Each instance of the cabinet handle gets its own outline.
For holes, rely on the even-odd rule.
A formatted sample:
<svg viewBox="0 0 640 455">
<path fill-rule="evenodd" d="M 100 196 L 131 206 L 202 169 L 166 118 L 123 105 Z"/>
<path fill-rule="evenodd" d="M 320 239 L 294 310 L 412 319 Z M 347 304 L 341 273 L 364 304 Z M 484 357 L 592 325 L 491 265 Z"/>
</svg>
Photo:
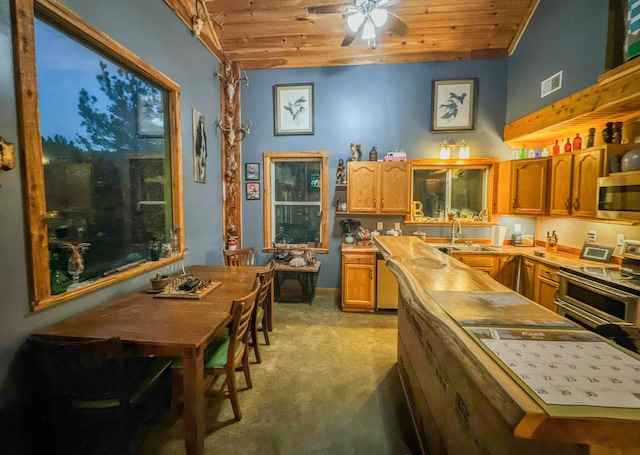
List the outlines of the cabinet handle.
<svg viewBox="0 0 640 455">
<path fill-rule="evenodd" d="M 571 203 L 570 198 L 567 198 L 564 205 L 566 206 L 564 207 L 568 210 L 570 209 L 570 205 Z"/>
<path fill-rule="evenodd" d="M 579 209 L 579 201 L 577 197 L 574 202 L 574 209 L 577 210 Z"/>
<path fill-rule="evenodd" d="M 516 199 L 513 199 L 512 204 L 512 208 L 515 209 L 516 207 Z"/>
<path fill-rule="evenodd" d="M 374 279 L 373 278 L 373 273 L 370 269 L 370 280 Z"/>
<path fill-rule="evenodd" d="M 381 208 L 384 208 L 384 199 L 382 199 L 381 202 Z"/>
<path fill-rule="evenodd" d="M 374 208 L 376 208 L 377 203 L 377 199 L 374 198 L 373 205 Z"/>
</svg>

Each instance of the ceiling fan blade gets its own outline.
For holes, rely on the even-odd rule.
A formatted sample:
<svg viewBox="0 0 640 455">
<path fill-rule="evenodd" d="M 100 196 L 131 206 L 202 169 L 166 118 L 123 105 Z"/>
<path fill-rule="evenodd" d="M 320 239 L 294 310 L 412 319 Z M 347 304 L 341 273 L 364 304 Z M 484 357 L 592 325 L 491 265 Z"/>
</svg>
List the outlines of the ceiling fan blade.
<svg viewBox="0 0 640 455">
<path fill-rule="evenodd" d="M 357 36 L 361 35 L 363 27 L 364 27 L 364 22 L 358 29 L 358 30 L 354 32 L 348 26 L 347 28 L 347 32 L 341 44 L 342 47 L 348 46 L 352 43 Z"/>
<path fill-rule="evenodd" d="M 388 20 L 386 26 L 387 30 L 399 36 L 403 36 L 407 34 L 409 30 L 409 26 L 398 16 L 396 14 L 389 11 Z"/>
<path fill-rule="evenodd" d="M 343 5 L 326 5 L 324 6 L 308 7 L 308 14 L 325 14 L 340 13 L 344 13 L 348 8 Z"/>
</svg>

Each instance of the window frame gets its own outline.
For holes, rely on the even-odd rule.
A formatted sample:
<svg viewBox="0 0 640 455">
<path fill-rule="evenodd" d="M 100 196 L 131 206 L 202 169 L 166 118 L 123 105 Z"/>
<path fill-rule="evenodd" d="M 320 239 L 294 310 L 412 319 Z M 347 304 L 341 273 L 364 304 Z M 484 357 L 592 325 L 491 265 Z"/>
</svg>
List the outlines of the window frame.
<svg viewBox="0 0 640 455">
<path fill-rule="evenodd" d="M 136 55 L 58 2 L 47 0 L 16 0 L 12 5 L 13 36 L 17 114 L 23 177 L 25 222 L 27 233 L 27 264 L 29 275 L 29 294 L 31 311 L 36 311 L 89 293 L 129 278 L 166 265 L 179 259 L 174 257 L 145 263 L 140 266 L 99 279 L 80 288 L 56 295 L 51 295 L 50 286 L 49 256 L 44 179 L 43 153 L 40 126 L 35 47 L 34 20 L 36 16 L 77 38 L 82 44 L 106 55 L 124 69 L 130 70 L 140 77 L 146 78 L 168 93 L 169 133 L 167 137 L 171 160 L 171 197 L 173 226 L 184 226 L 183 208 L 181 127 L 180 122 L 180 86 Z M 180 250 L 184 244 L 184 234 L 182 229 L 179 235 Z"/>
<path fill-rule="evenodd" d="M 500 160 L 497 158 L 475 158 L 477 159 L 458 160 L 422 159 L 410 160 L 411 164 L 411 179 L 410 183 L 411 193 L 411 199 L 413 200 L 414 171 L 418 170 L 439 169 L 482 169 L 486 170 L 486 179 L 485 183 L 486 193 L 485 198 L 488 218 L 486 222 L 471 221 L 469 222 L 462 221 L 474 226 L 493 225 L 497 224 L 495 204 L 497 200 L 495 192 L 497 191 L 497 176 L 496 167 Z M 451 221 L 413 221 L 410 212 L 405 218 L 405 224 L 424 225 L 450 225 Z M 451 196 L 449 193 L 446 197 L 449 200 Z"/>
<path fill-rule="evenodd" d="M 328 212 L 328 203 L 329 199 L 328 190 L 328 179 L 329 155 L 327 151 L 302 151 L 298 152 L 267 152 L 263 153 L 264 184 L 264 215 L 263 220 L 264 226 L 263 251 L 275 251 L 271 242 L 273 238 L 272 225 L 273 219 L 274 203 L 272 191 L 272 166 L 273 162 L 288 161 L 300 162 L 305 161 L 321 161 L 321 205 L 321 242 L 320 246 L 312 248 L 308 247 L 296 247 L 296 249 L 311 250 L 321 253 L 326 253 L 329 251 Z"/>
</svg>

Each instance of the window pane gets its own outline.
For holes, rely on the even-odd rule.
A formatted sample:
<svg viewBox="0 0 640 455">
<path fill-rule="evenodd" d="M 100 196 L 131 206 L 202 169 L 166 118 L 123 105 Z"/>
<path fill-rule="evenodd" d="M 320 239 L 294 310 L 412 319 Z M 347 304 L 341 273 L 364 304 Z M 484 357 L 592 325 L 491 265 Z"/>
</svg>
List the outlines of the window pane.
<svg viewBox="0 0 640 455">
<path fill-rule="evenodd" d="M 70 251 L 63 244 L 90 243 L 84 255 L 85 269 L 79 280 L 89 280 L 128 263 L 152 259 L 150 244 L 167 242 L 172 226 L 170 157 L 167 122 L 164 114 L 168 101 L 167 92 L 121 67 L 40 20 L 36 20 L 36 55 L 45 182 L 45 190 L 51 270 L 66 273 Z M 52 289 L 52 293 L 64 292 L 59 289 Z"/>
<path fill-rule="evenodd" d="M 484 208 L 486 208 L 485 189 L 484 177 L 487 172 L 483 169 L 451 169 L 451 209 L 458 217 L 475 216 Z"/>
<path fill-rule="evenodd" d="M 279 233 L 287 241 L 281 243 L 306 244 L 309 242 L 318 243 L 320 234 L 319 229 L 321 216 L 321 210 L 319 205 L 310 205 L 293 204 L 289 205 L 275 205 L 275 232 Z"/>
<path fill-rule="evenodd" d="M 300 162 L 288 161 L 276 162 L 274 166 L 275 184 L 275 201 L 320 201 L 321 195 L 319 182 L 321 169 L 321 163 L 318 159 L 317 161 L 306 161 Z"/>
<path fill-rule="evenodd" d="M 413 192 L 413 201 L 418 201 L 422 202 L 424 216 L 437 219 L 445 218 L 446 212 L 446 201 L 447 189 L 446 185 L 447 169 L 414 169 Z"/>
</svg>

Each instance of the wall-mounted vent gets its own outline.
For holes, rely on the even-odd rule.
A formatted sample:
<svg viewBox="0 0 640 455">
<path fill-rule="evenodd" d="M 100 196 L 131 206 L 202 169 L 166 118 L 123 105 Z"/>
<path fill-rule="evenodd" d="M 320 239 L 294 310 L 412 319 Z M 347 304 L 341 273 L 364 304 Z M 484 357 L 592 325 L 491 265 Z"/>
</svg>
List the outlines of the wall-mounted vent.
<svg viewBox="0 0 640 455">
<path fill-rule="evenodd" d="M 554 75 L 545 80 L 541 84 L 541 98 L 542 98 L 560 89 L 562 85 L 562 70 Z"/>
</svg>

